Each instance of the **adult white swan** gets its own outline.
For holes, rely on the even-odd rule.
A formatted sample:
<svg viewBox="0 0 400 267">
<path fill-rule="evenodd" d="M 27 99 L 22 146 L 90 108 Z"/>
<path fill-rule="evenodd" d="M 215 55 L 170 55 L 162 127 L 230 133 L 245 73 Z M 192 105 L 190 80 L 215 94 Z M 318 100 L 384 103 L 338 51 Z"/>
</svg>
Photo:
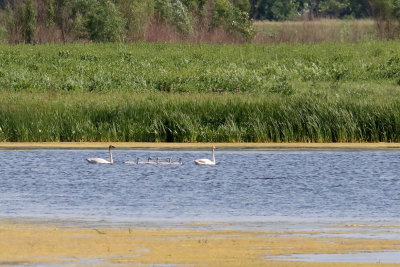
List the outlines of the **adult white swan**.
<svg viewBox="0 0 400 267">
<path fill-rule="evenodd" d="M 215 146 L 213 146 L 212 149 L 212 158 L 211 160 L 207 159 L 198 159 L 194 160 L 195 164 L 200 165 L 215 165 Z"/>
<path fill-rule="evenodd" d="M 109 148 L 109 153 L 110 161 L 104 160 L 106 159 L 98 158 L 89 158 L 85 159 L 90 163 L 105 164 L 113 164 L 112 152 L 112 148 L 116 148 L 114 146 L 110 145 Z"/>
</svg>

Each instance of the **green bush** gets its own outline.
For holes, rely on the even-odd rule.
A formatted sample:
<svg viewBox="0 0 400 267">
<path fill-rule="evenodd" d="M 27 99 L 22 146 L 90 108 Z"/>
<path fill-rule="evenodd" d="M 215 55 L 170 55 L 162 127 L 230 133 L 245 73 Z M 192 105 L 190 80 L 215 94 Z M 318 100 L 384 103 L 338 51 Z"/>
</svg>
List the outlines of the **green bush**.
<svg viewBox="0 0 400 267">
<path fill-rule="evenodd" d="M 103 42 L 110 42 L 121 41 L 123 33 L 125 22 L 116 8 L 115 5 L 110 2 L 110 0 L 100 0 L 88 13 L 85 23 L 86 30 L 88 31 L 91 40 Z"/>
<path fill-rule="evenodd" d="M 14 16 L 12 8 L 10 4 L 11 3 L 7 3 L 4 11 L 2 11 L 0 15 L 1 21 L 0 19 L 0 24 L 5 26 L 3 26 L 6 31 L 6 37 L 8 41 L 9 39 L 9 37 L 14 33 L 16 29 L 15 30 Z"/>
<path fill-rule="evenodd" d="M 8 42 L 8 33 L 6 27 L 2 26 L 0 26 L 0 44 L 3 43 L 3 44 Z"/>
<path fill-rule="evenodd" d="M 214 8 L 212 12 L 212 19 L 211 28 L 214 29 L 221 26 L 225 29 L 232 35 L 237 35 L 249 41 L 254 37 L 255 33 L 253 26 L 253 22 L 248 19 L 248 13 L 232 5 L 232 3 L 227 0 L 216 0 Z"/>
<path fill-rule="evenodd" d="M 155 11 L 159 14 L 162 19 L 171 24 L 175 26 L 179 31 L 181 33 L 185 35 L 193 33 L 193 20 L 192 16 L 185 5 L 179 0 L 154 0 L 155 4 Z"/>
<path fill-rule="evenodd" d="M 128 36 L 134 39 L 144 38 L 146 33 L 146 28 L 149 23 L 154 15 L 154 0 L 120 0 L 118 3 L 118 8 L 126 22 L 126 27 Z"/>
<path fill-rule="evenodd" d="M 55 21 L 55 0 L 45 0 L 45 8 L 46 14 L 45 25 L 46 27 L 50 27 L 50 26 L 54 25 Z"/>
<path fill-rule="evenodd" d="M 26 3 L 20 3 L 20 4 L 16 6 L 15 15 L 15 27 L 25 43 L 32 43 L 35 31 L 36 25 L 36 9 L 33 1 L 31 0 L 27 0 Z"/>
<path fill-rule="evenodd" d="M 239 8 L 241 10 L 247 13 L 249 13 L 251 8 L 250 1 L 246 0 L 238 0 L 234 2 L 235 6 Z"/>
</svg>

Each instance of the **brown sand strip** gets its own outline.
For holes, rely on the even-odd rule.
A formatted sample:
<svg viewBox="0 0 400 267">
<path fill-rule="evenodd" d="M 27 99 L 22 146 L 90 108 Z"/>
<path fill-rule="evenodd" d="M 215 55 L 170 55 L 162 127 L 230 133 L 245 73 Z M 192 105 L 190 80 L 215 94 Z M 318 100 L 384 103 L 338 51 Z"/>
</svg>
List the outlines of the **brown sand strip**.
<svg viewBox="0 0 400 267">
<path fill-rule="evenodd" d="M 210 148 L 213 144 L 220 148 L 233 149 L 258 149 L 262 150 L 277 149 L 400 149 L 400 143 L 168 143 L 134 142 L 0 142 L 0 148 L 78 148 L 107 148 L 109 144 L 112 144 L 118 148 L 141 148 L 164 149 L 168 148 L 175 149 L 191 149 Z"/>
</svg>

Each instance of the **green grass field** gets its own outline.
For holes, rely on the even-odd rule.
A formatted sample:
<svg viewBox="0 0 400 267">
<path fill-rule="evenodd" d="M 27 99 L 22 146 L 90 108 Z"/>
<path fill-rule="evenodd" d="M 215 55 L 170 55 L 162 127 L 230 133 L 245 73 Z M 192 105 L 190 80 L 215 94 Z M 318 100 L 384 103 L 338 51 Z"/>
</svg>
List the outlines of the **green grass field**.
<svg viewBox="0 0 400 267">
<path fill-rule="evenodd" d="M 110 44 L 38 45 L 0 46 L 0 141 L 110 141 L 231 142 L 400 142 L 400 42 L 371 42 L 356 44 L 327 43 L 315 45 L 229 45 L 138 43 L 128 45 Z"/>
</svg>

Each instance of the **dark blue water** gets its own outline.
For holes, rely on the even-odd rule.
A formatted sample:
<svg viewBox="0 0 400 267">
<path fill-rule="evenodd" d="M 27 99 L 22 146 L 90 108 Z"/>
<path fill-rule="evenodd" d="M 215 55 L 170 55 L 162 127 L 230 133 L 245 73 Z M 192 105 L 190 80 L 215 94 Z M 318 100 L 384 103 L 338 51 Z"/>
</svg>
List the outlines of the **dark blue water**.
<svg viewBox="0 0 400 267">
<path fill-rule="evenodd" d="M 70 218 L 118 220 L 170 219 L 181 220 L 256 220 L 274 218 L 328 218 L 373 219 L 398 219 L 400 212 L 400 151 L 345 152 L 331 151 L 290 152 L 280 151 L 216 151 L 217 166 L 197 166 L 192 161 L 197 158 L 211 158 L 210 152 L 190 151 L 114 150 L 114 159 L 116 163 L 112 165 L 99 165 L 86 163 L 85 158 L 90 157 L 108 158 L 108 150 L 29 150 L 27 151 L 0 151 L 0 216 L 7 217 Z M 164 160 L 171 155 L 176 161 L 180 155 L 184 157 L 183 166 L 165 165 L 128 165 L 121 163 L 126 160 L 135 161 L 137 156 L 146 159 L 150 154 L 153 158 L 160 157 Z"/>
</svg>

